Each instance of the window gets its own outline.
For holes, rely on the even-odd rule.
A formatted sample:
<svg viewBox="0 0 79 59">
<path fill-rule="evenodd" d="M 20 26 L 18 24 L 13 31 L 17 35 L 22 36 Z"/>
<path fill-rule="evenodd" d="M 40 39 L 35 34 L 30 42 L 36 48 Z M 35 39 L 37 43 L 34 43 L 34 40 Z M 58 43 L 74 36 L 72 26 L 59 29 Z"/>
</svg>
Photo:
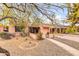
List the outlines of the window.
<svg viewBox="0 0 79 59">
<path fill-rule="evenodd" d="M 32 33 L 38 33 L 40 28 L 38 27 L 29 27 L 29 32 Z"/>
<path fill-rule="evenodd" d="M 21 30 L 20 26 L 15 26 L 15 32 L 21 32 Z"/>
</svg>

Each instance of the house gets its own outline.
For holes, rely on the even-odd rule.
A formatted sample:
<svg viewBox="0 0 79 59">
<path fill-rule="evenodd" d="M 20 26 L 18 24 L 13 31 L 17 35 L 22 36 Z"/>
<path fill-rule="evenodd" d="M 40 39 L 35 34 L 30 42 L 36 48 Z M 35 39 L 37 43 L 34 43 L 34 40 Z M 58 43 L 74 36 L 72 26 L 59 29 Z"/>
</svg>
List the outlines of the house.
<svg viewBox="0 0 79 59">
<path fill-rule="evenodd" d="M 31 36 L 35 38 L 34 36 L 36 36 L 33 34 L 37 34 L 40 30 L 43 35 L 41 36 L 46 37 L 46 35 L 48 32 L 51 38 L 52 34 L 63 33 L 65 33 L 66 27 L 62 26 L 60 27 L 56 27 L 52 25 L 48 24 L 41 24 L 38 26 L 34 25 L 30 25 L 29 27 L 29 31 L 31 35 Z"/>
<path fill-rule="evenodd" d="M 55 34 L 60 33 L 66 33 L 66 31 L 68 27 L 69 26 L 55 26 L 48 24 L 42 24 L 38 26 L 33 26 L 35 25 L 31 26 L 33 25 L 29 26 L 29 29 L 32 34 L 33 33 L 38 33 L 40 30 L 44 35 L 48 32 L 51 34 L 55 33 L 53 34 L 57 33 Z M 79 26 L 75 26 L 77 27 L 77 32 L 79 32 Z"/>
<path fill-rule="evenodd" d="M 48 33 L 52 34 L 53 33 L 65 33 L 65 31 L 67 28 L 67 26 L 55 26 L 48 24 L 42 24 L 38 25 L 29 25 L 29 32 L 35 34 L 37 34 L 40 30 L 42 34 L 45 35 Z M 21 32 L 19 28 L 19 26 L 15 26 L 11 25 L 4 26 L 3 24 L 0 24 L 0 32 L 7 32 L 12 33 Z M 79 26 L 77 26 L 77 30 L 79 33 Z"/>
<path fill-rule="evenodd" d="M 0 32 L 5 32 L 14 33 L 15 31 L 15 27 L 9 26 L 5 26 L 1 25 L 0 28 Z"/>
<path fill-rule="evenodd" d="M 33 33 L 38 33 L 38 31 L 40 31 L 44 34 L 48 33 L 46 32 L 53 33 L 64 33 L 65 31 L 63 30 L 66 30 L 66 27 L 55 27 L 49 24 L 42 24 L 38 26 L 29 26 L 30 32 Z"/>
</svg>

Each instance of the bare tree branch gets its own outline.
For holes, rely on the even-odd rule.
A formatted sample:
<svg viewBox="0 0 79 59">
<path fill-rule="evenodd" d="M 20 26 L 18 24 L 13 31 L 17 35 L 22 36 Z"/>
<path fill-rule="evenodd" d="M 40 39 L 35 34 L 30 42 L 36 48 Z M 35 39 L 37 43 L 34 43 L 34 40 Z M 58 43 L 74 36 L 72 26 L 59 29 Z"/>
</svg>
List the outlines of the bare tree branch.
<svg viewBox="0 0 79 59">
<path fill-rule="evenodd" d="M 1 21 L 5 19 L 10 18 L 15 20 L 17 18 L 10 16 L 6 16 L 1 18 L 0 17 L 0 21 Z"/>
<path fill-rule="evenodd" d="M 25 12 L 25 10 L 22 10 L 13 6 L 9 6 L 5 3 L 2 4 L 4 5 L 8 8 L 12 8 L 18 10 L 22 12 Z"/>
<path fill-rule="evenodd" d="M 52 19 L 46 14 L 41 11 L 36 4 L 32 3 L 36 8 L 39 12 L 46 16 L 47 18 L 53 22 L 53 19 Z"/>
</svg>

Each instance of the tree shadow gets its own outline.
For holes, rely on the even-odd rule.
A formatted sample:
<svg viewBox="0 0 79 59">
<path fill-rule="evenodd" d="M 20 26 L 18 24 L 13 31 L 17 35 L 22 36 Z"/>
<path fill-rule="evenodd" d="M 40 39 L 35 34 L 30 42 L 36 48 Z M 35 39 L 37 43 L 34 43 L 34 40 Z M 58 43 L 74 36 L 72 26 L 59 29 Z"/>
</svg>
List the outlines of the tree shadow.
<svg viewBox="0 0 79 59">
<path fill-rule="evenodd" d="M 6 56 L 10 56 L 10 54 L 7 50 L 0 47 L 0 53 L 4 53 Z"/>
</svg>

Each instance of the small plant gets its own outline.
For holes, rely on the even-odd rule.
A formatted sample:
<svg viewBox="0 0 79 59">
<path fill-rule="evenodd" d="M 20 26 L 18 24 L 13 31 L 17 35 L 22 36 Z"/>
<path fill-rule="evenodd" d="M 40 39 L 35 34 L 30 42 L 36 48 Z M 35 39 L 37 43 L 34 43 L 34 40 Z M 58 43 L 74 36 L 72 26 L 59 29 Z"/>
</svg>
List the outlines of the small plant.
<svg viewBox="0 0 79 59">
<path fill-rule="evenodd" d="M 37 40 L 43 40 L 42 35 L 43 34 L 39 31 L 37 35 Z"/>
<path fill-rule="evenodd" d="M 22 32 L 19 34 L 23 37 L 26 37 L 27 35 L 27 33 L 23 32 Z"/>
<path fill-rule="evenodd" d="M 49 36 L 49 32 L 46 33 L 46 38 L 50 37 Z"/>
<path fill-rule="evenodd" d="M 0 37 L 2 37 L 8 34 L 4 32 L 1 32 L 0 35 Z"/>
</svg>

